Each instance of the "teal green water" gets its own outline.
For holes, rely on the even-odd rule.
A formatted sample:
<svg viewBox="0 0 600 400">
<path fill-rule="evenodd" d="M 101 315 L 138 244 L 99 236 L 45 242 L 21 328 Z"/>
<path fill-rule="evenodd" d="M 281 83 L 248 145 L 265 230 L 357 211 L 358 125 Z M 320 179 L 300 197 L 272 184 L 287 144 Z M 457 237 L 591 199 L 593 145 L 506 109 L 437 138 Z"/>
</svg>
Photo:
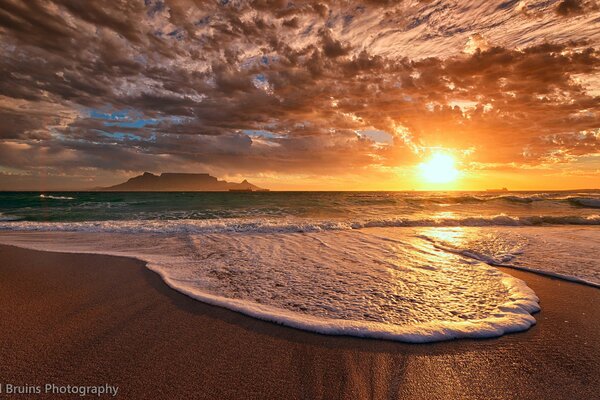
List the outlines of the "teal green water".
<svg viewBox="0 0 600 400">
<path fill-rule="evenodd" d="M 462 337 L 491 337 L 528 328 L 535 320 L 530 314 L 538 309 L 537 297 L 525 284 L 492 267 L 498 265 L 531 270 L 596 286 L 600 285 L 598 250 L 600 243 L 600 192 L 579 192 L 304 192 L 120 193 L 98 192 L 38 193 L 30 192 L 0 193 L 0 243 L 44 250 L 106 254 L 135 257 L 160 274 L 168 285 L 193 298 L 266 320 L 316 332 L 422 342 Z"/>
<path fill-rule="evenodd" d="M 385 219 L 396 218 L 427 219 L 439 217 L 463 218 L 479 216 L 488 217 L 503 215 L 511 217 L 535 217 L 550 218 L 579 217 L 586 218 L 586 225 L 600 212 L 600 192 L 454 192 L 450 193 L 432 192 L 271 192 L 237 193 L 224 192 L 152 193 L 129 192 L 125 193 L 101 192 L 1 192 L 0 197 L 0 221 L 45 221 L 49 222 L 147 220 L 257 219 L 299 218 L 309 220 Z"/>
</svg>

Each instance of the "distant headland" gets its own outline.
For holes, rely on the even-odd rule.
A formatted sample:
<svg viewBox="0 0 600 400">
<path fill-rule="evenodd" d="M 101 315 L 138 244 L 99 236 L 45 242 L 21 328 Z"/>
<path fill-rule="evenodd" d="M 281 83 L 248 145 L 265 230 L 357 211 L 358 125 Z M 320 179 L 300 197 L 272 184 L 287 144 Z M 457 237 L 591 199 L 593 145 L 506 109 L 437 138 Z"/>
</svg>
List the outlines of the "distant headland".
<svg viewBox="0 0 600 400">
<path fill-rule="evenodd" d="M 132 178 L 123 183 L 108 187 L 99 188 L 96 190 L 107 191 L 226 191 L 239 192 L 268 191 L 268 189 L 261 188 L 245 180 L 240 183 L 229 182 L 218 179 L 206 173 L 161 173 L 159 176 L 149 172 L 144 172 L 143 174 Z"/>
</svg>

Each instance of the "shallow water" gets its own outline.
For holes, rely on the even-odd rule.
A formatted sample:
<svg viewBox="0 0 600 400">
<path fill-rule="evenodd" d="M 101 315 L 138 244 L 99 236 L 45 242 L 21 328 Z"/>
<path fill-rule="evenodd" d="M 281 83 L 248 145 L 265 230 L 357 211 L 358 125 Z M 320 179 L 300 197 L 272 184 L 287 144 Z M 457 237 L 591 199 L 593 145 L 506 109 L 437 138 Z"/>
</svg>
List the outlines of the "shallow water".
<svg viewBox="0 0 600 400">
<path fill-rule="evenodd" d="M 420 342 L 465 337 L 488 337 L 529 328 L 535 321 L 531 314 L 539 309 L 536 295 L 521 281 L 499 271 L 493 265 L 504 265 L 537 271 L 600 286 L 600 221 L 596 204 L 598 193 L 441 194 L 437 193 L 416 194 L 412 193 L 272 193 L 114 194 L 100 193 L 8 194 L 9 200 L 0 207 L 6 220 L 0 223 L 0 243 L 54 251 L 87 252 L 130 256 L 145 260 L 170 286 L 197 299 L 282 324 L 318 332 Z M 107 208 L 116 210 L 108 220 Z M 37 204 L 51 201 L 48 207 Z M 206 218 L 216 214 L 228 216 Z"/>
</svg>

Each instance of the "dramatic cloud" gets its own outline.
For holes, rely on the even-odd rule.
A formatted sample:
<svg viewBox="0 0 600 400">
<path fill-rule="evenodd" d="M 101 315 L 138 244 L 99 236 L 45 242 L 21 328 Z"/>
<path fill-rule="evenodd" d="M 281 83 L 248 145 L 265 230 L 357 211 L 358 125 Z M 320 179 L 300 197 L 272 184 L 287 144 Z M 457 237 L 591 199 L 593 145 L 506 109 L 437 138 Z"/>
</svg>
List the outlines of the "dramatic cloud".
<svg viewBox="0 0 600 400">
<path fill-rule="evenodd" d="M 596 1 L 344 1 L 334 2 L 274 0 L 246 1 L 171 0 L 155 1 L 3 0 L 0 9 L 0 185 L 23 176 L 52 176 L 52 181 L 74 187 L 95 178 L 101 182 L 144 170 L 206 171 L 221 175 L 288 176 L 324 176 L 396 173 L 415 164 L 434 149 L 443 148 L 455 153 L 470 168 L 496 170 L 500 168 L 547 168 L 552 164 L 569 165 L 580 175 L 586 160 L 600 155 L 600 9 Z M 68 184 L 68 176 L 79 177 Z"/>
</svg>

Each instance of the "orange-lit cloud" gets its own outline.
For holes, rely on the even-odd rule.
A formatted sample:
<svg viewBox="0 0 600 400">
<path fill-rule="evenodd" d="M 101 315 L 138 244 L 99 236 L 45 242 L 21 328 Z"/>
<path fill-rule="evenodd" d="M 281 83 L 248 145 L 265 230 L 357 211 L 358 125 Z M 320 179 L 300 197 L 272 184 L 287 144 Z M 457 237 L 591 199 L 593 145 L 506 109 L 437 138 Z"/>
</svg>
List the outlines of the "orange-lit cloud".
<svg viewBox="0 0 600 400">
<path fill-rule="evenodd" d="M 339 182 L 335 188 L 414 188 L 410 171 L 435 149 L 448 149 L 473 178 L 464 188 L 482 187 L 485 174 L 510 180 L 510 174 L 559 174 L 568 186 L 570 173 L 583 185 L 595 177 L 600 146 L 600 22 L 600 9 L 595 1 L 443 1 L 364 2 L 212 1 L 190 0 L 85 2 L 59 0 L 51 1 L 7 1 L 0 4 L 0 187 L 30 186 L 41 175 L 53 186 L 73 187 L 118 180 L 117 176 L 148 170 L 208 171 L 218 175 L 252 176 L 282 188 L 322 188 L 319 182 Z"/>
</svg>

